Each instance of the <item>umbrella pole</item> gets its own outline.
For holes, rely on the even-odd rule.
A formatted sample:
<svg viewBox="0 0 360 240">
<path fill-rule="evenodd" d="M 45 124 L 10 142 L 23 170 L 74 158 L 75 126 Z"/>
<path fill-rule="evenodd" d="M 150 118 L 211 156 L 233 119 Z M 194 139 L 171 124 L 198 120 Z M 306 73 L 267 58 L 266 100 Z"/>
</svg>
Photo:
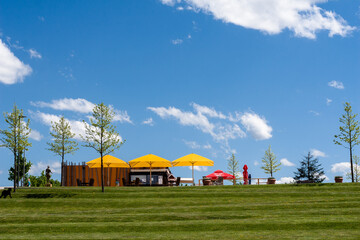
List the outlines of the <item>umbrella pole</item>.
<svg viewBox="0 0 360 240">
<path fill-rule="evenodd" d="M 193 186 L 195 186 L 194 172 L 194 163 L 192 163 L 192 176 L 193 182 Z"/>
<path fill-rule="evenodd" d="M 108 167 L 108 181 L 107 182 L 109 187 L 109 165 Z"/>
<path fill-rule="evenodd" d="M 150 162 L 150 187 L 152 184 L 152 180 L 151 167 L 152 164 Z"/>
</svg>

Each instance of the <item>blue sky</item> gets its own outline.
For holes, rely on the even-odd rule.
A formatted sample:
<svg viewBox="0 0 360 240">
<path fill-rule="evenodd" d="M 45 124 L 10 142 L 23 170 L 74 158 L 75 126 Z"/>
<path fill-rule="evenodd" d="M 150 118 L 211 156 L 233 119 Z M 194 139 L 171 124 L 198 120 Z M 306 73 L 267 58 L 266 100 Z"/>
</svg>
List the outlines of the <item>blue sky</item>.
<svg viewBox="0 0 360 240">
<path fill-rule="evenodd" d="M 263 155 L 269 144 L 283 166 L 274 176 L 283 182 L 292 176 L 303 156 L 310 150 L 319 157 L 329 181 L 333 181 L 334 175 L 343 175 L 348 169 L 348 153 L 346 149 L 333 144 L 333 136 L 337 133 L 344 102 L 350 101 L 355 112 L 360 112 L 358 93 L 360 86 L 359 1 L 293 0 L 288 1 L 274 0 L 186 0 L 159 0 L 139 1 L 125 0 L 121 1 L 39 1 L 35 2 L 11 1 L 0 1 L 0 108 L 2 112 L 11 111 L 14 102 L 31 118 L 32 146 L 27 155 L 33 164 L 32 173 L 37 174 L 49 164 L 55 169 L 55 177 L 59 178 L 59 158 L 46 150 L 46 142 L 50 141 L 49 123 L 63 114 L 71 123 L 74 132 L 81 133 L 83 126 L 79 121 L 86 120 L 94 103 L 102 102 L 113 106 L 117 114 L 115 123 L 120 134 L 127 142 L 114 155 L 126 161 L 150 153 L 172 160 L 193 152 L 214 160 L 214 167 L 197 169 L 196 176 L 206 175 L 218 169 L 226 170 L 226 162 L 233 151 L 242 165 L 247 164 L 253 177 L 268 177 L 260 168 Z M 3 147 L 0 151 L 0 185 L 9 185 L 7 171 L 13 162 L 11 152 Z M 68 161 L 78 162 L 87 161 L 98 157 L 94 150 L 81 147 L 77 154 L 67 156 Z M 185 167 L 172 168 L 174 175 L 191 178 L 191 171 Z M 2 118 L 0 128 L 7 127 Z M 360 148 L 355 148 L 355 154 L 360 155 Z"/>
</svg>

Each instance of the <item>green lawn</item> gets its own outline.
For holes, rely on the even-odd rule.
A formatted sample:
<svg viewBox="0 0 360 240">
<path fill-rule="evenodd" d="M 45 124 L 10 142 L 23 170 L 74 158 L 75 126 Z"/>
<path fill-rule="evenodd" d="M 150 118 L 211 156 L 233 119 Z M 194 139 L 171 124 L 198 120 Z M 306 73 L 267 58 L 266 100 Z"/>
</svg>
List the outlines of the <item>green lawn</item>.
<svg viewBox="0 0 360 240">
<path fill-rule="evenodd" d="M 217 186 L 197 187 L 137 187 L 105 188 L 106 193 L 101 193 L 99 188 L 42 188 L 20 189 L 14 194 L 12 199 L 0 199 L 0 239 L 137 239 L 360 239 L 360 184 L 314 184 L 310 185 Z"/>
</svg>

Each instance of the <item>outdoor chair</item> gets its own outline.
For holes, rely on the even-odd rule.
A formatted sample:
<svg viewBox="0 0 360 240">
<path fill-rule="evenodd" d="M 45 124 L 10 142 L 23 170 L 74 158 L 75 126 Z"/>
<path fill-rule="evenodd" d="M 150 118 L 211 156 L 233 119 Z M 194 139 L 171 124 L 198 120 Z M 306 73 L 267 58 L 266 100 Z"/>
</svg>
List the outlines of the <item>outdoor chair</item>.
<svg viewBox="0 0 360 240">
<path fill-rule="evenodd" d="M 125 178 L 122 178 L 123 187 L 124 186 L 128 186 L 128 184 Z"/>
<path fill-rule="evenodd" d="M 180 185 L 181 177 L 177 177 L 176 182 L 176 186 L 179 186 Z"/>
<path fill-rule="evenodd" d="M 76 179 L 77 181 L 77 186 L 81 186 L 82 184 L 81 180 L 80 179 Z"/>
<path fill-rule="evenodd" d="M 163 184 L 164 186 L 168 186 L 169 184 L 168 177 L 166 174 L 163 179 Z"/>
<path fill-rule="evenodd" d="M 139 186 L 140 182 L 140 179 L 138 178 L 136 178 L 135 182 L 135 186 Z"/>
<path fill-rule="evenodd" d="M 94 186 L 94 179 L 92 177 L 89 182 L 89 186 Z"/>
</svg>

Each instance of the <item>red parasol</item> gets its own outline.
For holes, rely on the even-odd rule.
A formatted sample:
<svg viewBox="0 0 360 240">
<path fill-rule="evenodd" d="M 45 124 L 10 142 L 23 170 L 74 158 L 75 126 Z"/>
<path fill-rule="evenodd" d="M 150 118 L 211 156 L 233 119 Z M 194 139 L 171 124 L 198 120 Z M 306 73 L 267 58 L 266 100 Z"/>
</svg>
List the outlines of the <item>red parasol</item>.
<svg viewBox="0 0 360 240">
<path fill-rule="evenodd" d="M 208 178 L 212 178 L 210 179 L 215 180 L 219 178 L 217 177 L 223 177 L 223 179 L 230 180 L 228 179 L 233 179 L 236 177 L 232 175 L 224 172 L 220 170 L 216 170 L 215 172 L 206 176 Z"/>
<path fill-rule="evenodd" d="M 244 185 L 247 185 L 248 183 L 248 170 L 247 172 L 248 168 L 246 164 L 245 164 L 243 168 L 244 171 L 243 172 Z"/>
</svg>

